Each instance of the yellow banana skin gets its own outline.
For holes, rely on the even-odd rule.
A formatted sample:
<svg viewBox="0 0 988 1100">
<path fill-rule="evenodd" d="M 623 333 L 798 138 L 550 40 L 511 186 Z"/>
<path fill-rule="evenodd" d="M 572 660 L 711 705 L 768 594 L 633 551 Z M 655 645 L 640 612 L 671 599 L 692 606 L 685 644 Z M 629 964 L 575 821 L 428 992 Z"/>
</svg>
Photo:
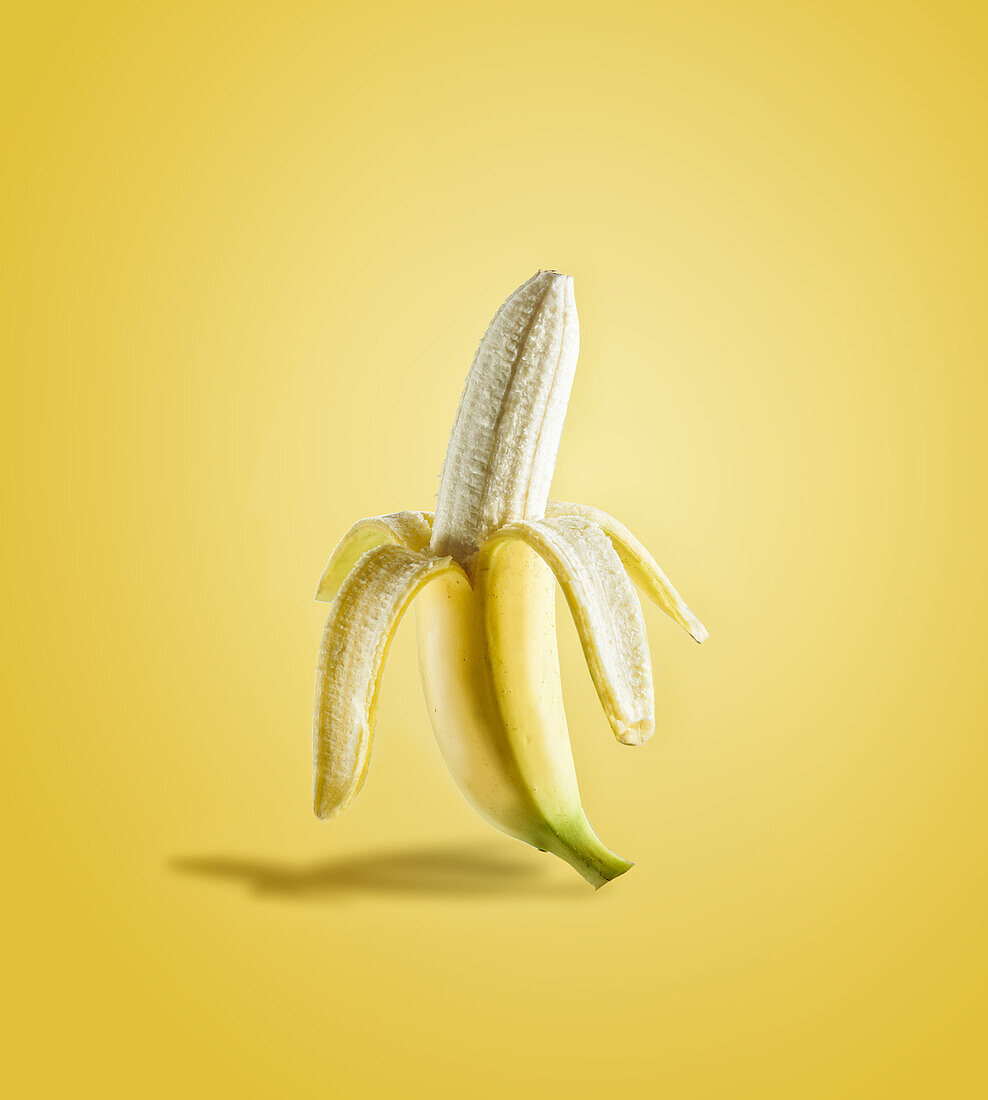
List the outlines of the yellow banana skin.
<svg viewBox="0 0 988 1100">
<path fill-rule="evenodd" d="M 444 573 L 422 590 L 415 605 L 421 675 L 430 716 L 440 749 L 462 793 L 481 815 L 505 833 L 565 860 L 596 888 L 626 871 L 633 865 L 607 849 L 595 835 L 582 808 L 564 709 L 556 645 L 554 577 L 545 563 L 521 541 L 504 541 L 485 547 L 475 563 L 471 580 L 464 574 Z"/>
</svg>

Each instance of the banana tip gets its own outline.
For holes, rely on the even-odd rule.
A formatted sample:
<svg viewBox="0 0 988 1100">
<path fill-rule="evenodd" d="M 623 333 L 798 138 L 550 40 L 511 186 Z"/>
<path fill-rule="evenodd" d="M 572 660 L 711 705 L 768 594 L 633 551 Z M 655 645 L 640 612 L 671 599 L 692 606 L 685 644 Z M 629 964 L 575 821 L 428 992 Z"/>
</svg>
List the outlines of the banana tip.
<svg viewBox="0 0 988 1100">
<path fill-rule="evenodd" d="M 655 733 L 655 724 L 653 719 L 643 718 L 637 721 L 625 724 L 617 732 L 617 738 L 621 744 L 633 746 L 640 746 L 649 740 Z"/>
</svg>

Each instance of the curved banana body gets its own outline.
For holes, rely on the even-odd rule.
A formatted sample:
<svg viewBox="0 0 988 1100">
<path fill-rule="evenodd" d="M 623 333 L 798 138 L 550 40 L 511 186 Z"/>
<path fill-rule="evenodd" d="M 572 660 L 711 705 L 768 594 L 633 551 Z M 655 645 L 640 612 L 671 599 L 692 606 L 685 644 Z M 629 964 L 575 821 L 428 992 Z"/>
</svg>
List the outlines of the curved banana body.
<svg viewBox="0 0 988 1100">
<path fill-rule="evenodd" d="M 363 784 L 370 756 L 380 684 L 387 652 L 405 609 L 417 598 L 418 646 L 425 695 L 437 740 L 456 783 L 478 812 L 503 832 L 567 861 L 596 887 L 632 866 L 600 843 L 582 809 L 562 699 L 555 631 L 554 582 L 559 583 L 573 617 L 599 700 L 618 743 L 640 746 L 653 735 L 655 722 L 651 664 L 644 620 L 631 580 L 699 643 L 708 635 L 641 543 L 618 521 L 596 509 L 547 500 L 578 352 L 579 331 L 571 278 L 541 271 L 512 293 L 492 320 L 479 346 L 463 393 L 441 476 L 436 513 L 404 512 L 358 521 L 336 548 L 320 580 L 316 598 L 331 603 L 318 659 L 313 730 L 314 802 L 318 817 L 333 817 L 348 806 Z"/>
<path fill-rule="evenodd" d="M 564 709 L 556 644 L 554 579 L 551 571 L 524 542 L 509 542 L 493 548 L 471 584 L 464 574 L 446 574 L 427 586 L 416 601 L 416 616 L 420 669 L 430 718 L 446 763 L 465 797 L 486 820 L 511 836 L 563 858 L 596 887 L 629 869 L 632 864 L 607 849 L 594 834 L 582 808 Z"/>
</svg>

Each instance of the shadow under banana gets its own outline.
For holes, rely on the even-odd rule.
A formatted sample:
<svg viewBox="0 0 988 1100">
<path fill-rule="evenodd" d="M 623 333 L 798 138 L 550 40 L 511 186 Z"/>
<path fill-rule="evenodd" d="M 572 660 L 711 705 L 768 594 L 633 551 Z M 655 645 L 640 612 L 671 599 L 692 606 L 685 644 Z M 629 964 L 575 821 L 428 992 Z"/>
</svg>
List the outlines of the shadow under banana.
<svg viewBox="0 0 988 1100">
<path fill-rule="evenodd" d="M 580 884 L 546 882 L 537 861 L 515 859 L 476 845 L 443 845 L 297 864 L 271 859 L 230 855 L 195 855 L 174 857 L 167 863 L 171 871 L 227 881 L 244 886 L 254 896 L 302 901 L 329 900 L 349 895 L 375 895 L 437 897 L 473 896 L 536 897 L 540 898 L 584 895 Z"/>
</svg>

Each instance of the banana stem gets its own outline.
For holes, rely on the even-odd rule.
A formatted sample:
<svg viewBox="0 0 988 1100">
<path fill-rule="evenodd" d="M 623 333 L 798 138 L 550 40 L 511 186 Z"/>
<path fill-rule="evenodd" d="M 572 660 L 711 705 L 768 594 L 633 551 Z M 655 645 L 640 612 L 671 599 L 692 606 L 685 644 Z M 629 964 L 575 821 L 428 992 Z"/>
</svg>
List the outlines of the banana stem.
<svg viewBox="0 0 988 1100">
<path fill-rule="evenodd" d="M 629 870 L 634 863 L 617 855 L 601 842 L 584 818 L 557 829 L 551 835 L 549 851 L 569 864 L 596 889 Z"/>
</svg>

